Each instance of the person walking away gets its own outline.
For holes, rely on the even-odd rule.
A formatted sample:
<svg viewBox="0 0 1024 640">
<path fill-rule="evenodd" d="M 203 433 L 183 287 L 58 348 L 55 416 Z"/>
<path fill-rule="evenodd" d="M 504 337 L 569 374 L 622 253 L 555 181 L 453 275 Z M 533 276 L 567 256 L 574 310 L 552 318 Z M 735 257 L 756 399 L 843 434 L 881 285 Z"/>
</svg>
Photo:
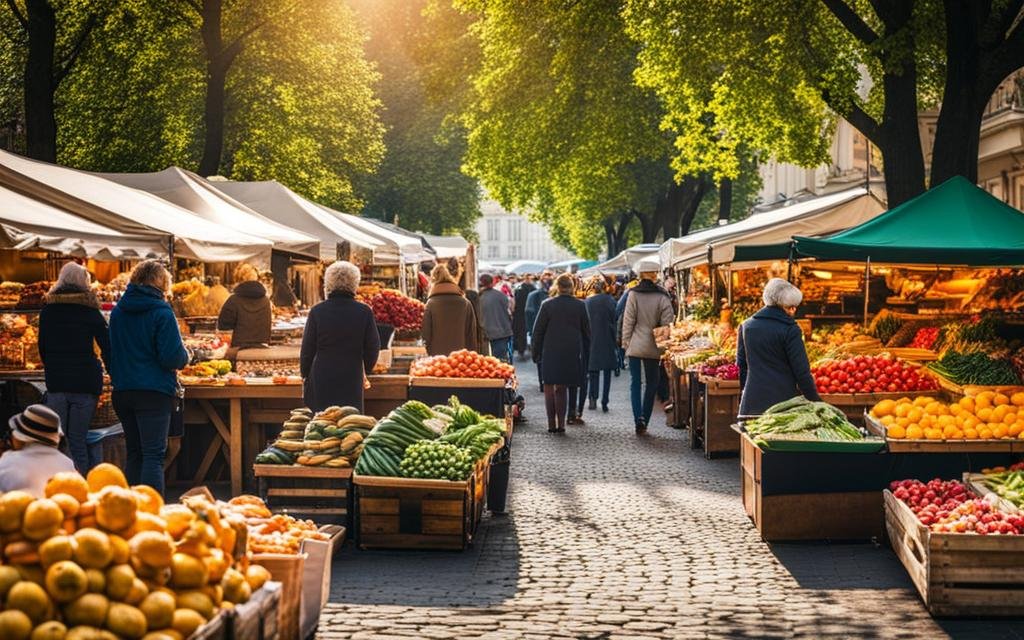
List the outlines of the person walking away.
<svg viewBox="0 0 1024 640">
<path fill-rule="evenodd" d="M 300 372 L 303 379 L 303 400 L 307 407 L 318 412 L 332 406 L 352 406 L 363 412 L 363 397 L 365 376 L 373 370 L 380 352 L 380 337 L 371 308 L 355 299 L 355 294 L 360 282 L 360 270 L 348 261 L 336 261 L 324 271 L 324 300 L 311 309 L 305 326 L 300 352 Z"/>
<path fill-rule="evenodd" d="M 259 272 L 251 265 L 242 262 L 234 271 L 233 278 L 235 282 L 234 290 L 225 302 L 218 317 L 217 328 L 222 331 L 232 331 L 231 344 L 227 357 L 233 364 L 239 350 L 249 348 L 259 348 L 268 346 L 271 340 L 272 310 L 267 288 L 259 280 Z"/>
<path fill-rule="evenodd" d="M 489 348 L 489 344 L 486 336 L 486 332 L 483 323 L 483 316 L 480 304 L 480 298 L 478 290 L 466 289 L 465 294 L 467 301 L 469 301 L 473 308 L 476 321 L 476 343 L 478 352 L 486 354 Z"/>
<path fill-rule="evenodd" d="M 541 365 L 549 432 L 559 433 L 564 431 L 569 409 L 569 386 L 582 386 L 583 377 L 586 373 L 585 356 L 589 353 L 591 336 L 589 322 L 584 302 L 575 298 L 573 278 L 568 274 L 562 274 L 555 281 L 556 296 L 549 299 L 541 305 L 534 329 L 533 359 Z"/>
<path fill-rule="evenodd" d="M 514 349 L 519 355 L 520 360 L 524 360 L 528 345 L 527 335 L 529 330 L 526 311 L 529 296 L 536 288 L 533 282 L 533 276 L 528 274 L 515 290 L 513 312 L 513 337 Z"/>
<path fill-rule="evenodd" d="M 741 396 L 739 414 L 745 416 L 758 416 L 774 404 L 788 400 L 800 394 L 812 401 L 820 400 L 810 368 L 801 330 L 794 320 L 796 309 L 802 301 L 802 291 L 782 278 L 773 278 L 765 285 L 762 298 L 765 306 L 740 326 L 737 338 L 737 362 L 740 372 Z"/>
<path fill-rule="evenodd" d="M 0 454 L 0 493 L 19 490 L 27 492 L 37 498 L 43 498 L 47 481 L 54 475 L 61 472 L 75 472 L 75 463 L 58 450 L 61 424 L 59 416 L 47 406 L 39 404 L 29 406 L 21 413 L 10 418 L 11 440 L 12 449 Z"/>
<path fill-rule="evenodd" d="M 636 432 L 639 436 L 645 432 L 650 420 L 659 385 L 661 352 L 654 340 L 654 328 L 671 324 L 673 317 L 671 302 L 668 294 L 655 283 L 661 266 L 657 259 L 645 258 L 639 262 L 637 268 L 640 273 L 640 281 L 628 294 L 623 317 L 622 330 L 622 344 L 628 358 L 631 378 L 631 400 Z"/>
<path fill-rule="evenodd" d="M 473 306 L 466 298 L 447 267 L 441 263 L 432 268 L 431 277 L 432 284 L 424 313 L 422 328 L 422 335 L 429 355 L 446 355 L 462 349 L 477 350 L 477 328 L 478 324 Z"/>
<path fill-rule="evenodd" d="M 533 292 L 531 292 L 527 299 L 527 303 L 525 312 L 532 353 L 533 334 L 537 316 L 541 306 L 548 298 L 548 292 L 551 285 L 551 276 L 550 272 L 545 271 L 538 285 Z M 541 376 L 541 368 L 538 362 L 538 379 L 541 391 L 543 394 L 543 380 Z"/>
<path fill-rule="evenodd" d="M 110 340 L 107 324 L 100 310 L 99 301 L 90 288 L 90 275 L 84 267 L 74 262 L 68 262 L 62 267 L 57 281 L 47 294 L 45 304 L 39 315 L 39 350 L 44 370 L 46 393 L 44 403 L 57 414 L 68 441 L 71 456 L 78 471 L 84 475 L 91 469 L 87 443 L 87 434 L 103 389 L 103 365 L 110 369 Z M 95 355 L 98 346 L 103 364 Z"/>
<path fill-rule="evenodd" d="M 176 371 L 188 364 L 189 355 L 182 342 L 176 318 L 166 299 L 170 289 L 171 275 L 159 261 L 147 260 L 140 263 L 132 270 L 128 287 L 111 313 L 110 323 L 112 398 L 115 411 L 123 426 L 127 452 L 126 476 L 130 484 L 145 484 L 164 494 L 164 464 L 172 415 L 175 409 L 178 387 Z"/>
<path fill-rule="evenodd" d="M 494 279 L 490 274 L 485 274 L 480 277 L 481 291 L 479 295 L 482 318 L 486 335 L 490 345 L 492 355 L 506 362 L 511 362 L 511 338 L 513 334 L 513 330 L 510 309 L 510 298 L 494 287 Z"/>
<path fill-rule="evenodd" d="M 603 278 L 595 276 L 588 288 L 588 296 L 585 303 L 592 334 L 588 361 L 589 391 L 589 409 L 595 410 L 600 391 L 601 406 L 603 413 L 608 411 L 610 388 L 613 372 L 617 366 L 617 348 L 615 314 L 616 301 L 608 292 Z M 603 373 L 603 385 L 599 385 Z"/>
</svg>

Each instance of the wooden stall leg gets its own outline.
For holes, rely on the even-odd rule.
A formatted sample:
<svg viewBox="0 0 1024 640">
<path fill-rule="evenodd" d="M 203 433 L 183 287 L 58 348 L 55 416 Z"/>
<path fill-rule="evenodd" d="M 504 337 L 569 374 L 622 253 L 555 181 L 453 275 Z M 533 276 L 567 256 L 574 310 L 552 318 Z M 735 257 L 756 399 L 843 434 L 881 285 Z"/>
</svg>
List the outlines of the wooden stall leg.
<svg viewBox="0 0 1024 640">
<path fill-rule="evenodd" d="M 230 442 L 229 446 L 230 452 L 230 469 L 232 492 L 232 496 L 240 496 L 242 489 L 242 430 L 241 401 L 238 397 L 229 400 L 230 416 Z"/>
</svg>

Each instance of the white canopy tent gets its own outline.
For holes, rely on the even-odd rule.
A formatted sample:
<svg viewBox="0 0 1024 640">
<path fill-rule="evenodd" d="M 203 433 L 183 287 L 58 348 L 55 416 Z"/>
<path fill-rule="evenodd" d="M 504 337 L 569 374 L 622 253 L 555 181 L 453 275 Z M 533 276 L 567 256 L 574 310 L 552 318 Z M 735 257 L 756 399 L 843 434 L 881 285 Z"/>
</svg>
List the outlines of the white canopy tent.
<svg viewBox="0 0 1024 640">
<path fill-rule="evenodd" d="M 660 246 L 659 255 L 663 267 L 683 268 L 707 262 L 708 248 L 720 244 L 722 248 L 715 263 L 729 262 L 736 244 L 762 244 L 772 242 L 761 238 L 776 237 L 775 230 L 792 229 L 783 238 L 787 239 L 793 234 L 818 235 L 854 226 L 880 213 L 885 208 L 865 187 L 857 187 L 762 213 L 758 213 L 735 223 L 704 229 L 679 238 L 670 239 Z M 738 241 L 731 244 L 725 242 L 734 239 Z"/>
<path fill-rule="evenodd" d="M 311 236 L 278 223 L 262 215 L 214 188 L 208 181 L 189 171 L 176 167 L 170 167 L 162 171 L 149 173 L 106 173 L 97 175 L 122 185 L 145 191 L 186 209 L 210 221 L 231 229 L 242 229 L 246 232 L 272 241 L 274 249 L 314 258 L 319 257 L 319 240 Z"/>
<path fill-rule="evenodd" d="M 659 253 L 660 245 L 652 243 L 636 245 L 624 250 L 611 259 L 599 264 L 580 271 L 579 275 L 584 277 L 598 274 L 613 275 L 623 275 L 628 274 L 639 260 Z"/>
<path fill-rule="evenodd" d="M 7 152 L 0 152 L 0 184 L 26 196 L 87 219 L 101 226 L 126 234 L 144 236 L 158 230 L 173 240 L 176 255 L 205 262 L 225 262 L 248 261 L 269 264 L 271 241 L 211 222 L 189 211 L 143 191 L 123 186 L 90 173 L 32 160 Z"/>
<path fill-rule="evenodd" d="M 423 237 L 434 250 L 438 259 L 460 258 L 466 256 L 469 248 L 469 244 L 465 239 L 460 236 L 440 236 L 424 234 Z"/>
<path fill-rule="evenodd" d="M 402 263 L 415 264 L 425 261 L 433 260 L 435 256 L 425 250 L 422 240 L 419 236 L 393 226 L 374 220 L 337 211 L 321 205 L 317 205 L 323 210 L 364 233 L 397 247 L 401 253 Z"/>
<path fill-rule="evenodd" d="M 246 182 L 217 180 L 208 182 L 212 187 L 276 222 L 317 238 L 319 242 L 319 259 L 332 262 L 337 258 L 339 245 L 346 242 L 356 248 L 361 248 L 370 252 L 374 262 L 384 264 L 396 264 L 401 261 L 397 245 L 387 242 L 348 223 L 333 212 L 298 195 L 276 181 Z"/>
</svg>

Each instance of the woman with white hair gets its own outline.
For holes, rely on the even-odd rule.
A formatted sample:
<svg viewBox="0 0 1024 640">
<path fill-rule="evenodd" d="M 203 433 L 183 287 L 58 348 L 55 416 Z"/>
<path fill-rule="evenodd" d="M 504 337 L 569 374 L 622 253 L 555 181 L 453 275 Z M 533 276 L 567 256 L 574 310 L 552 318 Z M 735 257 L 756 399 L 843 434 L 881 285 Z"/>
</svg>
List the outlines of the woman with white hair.
<svg viewBox="0 0 1024 640">
<path fill-rule="evenodd" d="M 90 275 L 84 267 L 74 262 L 68 262 L 62 267 L 57 281 L 47 294 L 44 307 L 39 315 L 39 350 L 44 369 L 46 388 L 45 404 L 56 413 L 67 437 L 72 458 L 78 471 L 85 475 L 91 467 L 86 438 L 103 387 L 103 368 L 95 350 L 97 346 L 103 361 L 109 370 L 110 356 L 110 340 L 106 322 L 100 311 L 99 301 L 90 288 Z"/>
<path fill-rule="evenodd" d="M 300 354 L 300 371 L 304 381 L 303 394 L 305 405 L 316 412 L 333 405 L 354 407 L 363 411 L 364 375 L 372 371 L 380 352 L 380 339 L 373 313 L 369 306 L 355 300 L 355 293 L 360 281 L 360 270 L 348 261 L 337 261 L 326 268 L 324 275 L 324 291 L 326 299 L 311 308 L 305 327 Z"/>
<path fill-rule="evenodd" d="M 782 278 L 772 278 L 765 286 L 762 297 L 765 306 L 740 326 L 738 334 L 737 361 L 740 371 L 741 397 L 739 415 L 759 415 L 773 405 L 802 394 L 810 400 L 820 400 L 810 368 L 801 330 L 794 320 L 796 309 L 802 301 L 802 294 L 798 288 Z"/>
</svg>

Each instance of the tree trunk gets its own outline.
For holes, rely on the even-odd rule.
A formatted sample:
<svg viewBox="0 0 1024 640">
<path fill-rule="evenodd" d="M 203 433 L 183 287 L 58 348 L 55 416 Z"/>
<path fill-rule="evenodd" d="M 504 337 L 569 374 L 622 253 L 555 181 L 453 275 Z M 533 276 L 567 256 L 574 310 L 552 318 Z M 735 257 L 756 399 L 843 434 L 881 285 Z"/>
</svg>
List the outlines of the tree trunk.
<svg viewBox="0 0 1024 640">
<path fill-rule="evenodd" d="M 667 240 L 679 235 L 682 218 L 681 206 L 685 191 L 685 183 L 691 179 L 687 177 L 684 181 L 684 185 L 676 184 L 674 179 L 659 199 L 654 214 L 658 224 L 661 228 L 663 239 Z"/>
<path fill-rule="evenodd" d="M 198 170 L 199 174 L 204 177 L 216 175 L 219 170 L 223 151 L 226 77 L 230 62 L 225 63 L 223 47 L 222 28 L 222 11 L 221 0 L 202 0 L 202 23 L 200 28 L 207 65 L 206 90 L 204 109 L 204 147 Z"/>
<path fill-rule="evenodd" d="M 917 79 L 916 68 L 912 61 L 903 65 L 902 74 L 897 70 L 886 73 L 883 78 L 885 105 L 880 139 L 878 144 L 883 156 L 888 206 L 892 208 L 922 193 L 925 189 L 924 159 L 918 125 L 917 104 Z"/>
<path fill-rule="evenodd" d="M 728 222 L 731 216 L 732 200 L 732 180 L 728 178 L 722 178 L 719 184 L 719 200 L 718 223 Z"/>
<path fill-rule="evenodd" d="M 56 143 L 57 128 L 55 114 L 54 94 L 56 86 L 53 75 L 56 38 L 56 15 L 48 0 L 26 0 L 28 52 L 24 69 L 24 100 L 26 135 L 26 152 L 29 157 L 48 162 L 56 162 Z"/>
<path fill-rule="evenodd" d="M 697 177 L 688 177 L 683 181 L 683 195 L 680 202 L 681 218 L 681 223 L 679 229 L 679 235 L 685 235 L 689 233 L 700 205 L 710 186 L 708 179 L 703 176 Z"/>
<path fill-rule="evenodd" d="M 656 218 L 652 215 L 646 215 L 637 211 L 633 213 L 639 221 L 641 226 L 642 243 L 652 243 L 656 241 L 658 231 L 659 231 Z"/>
</svg>

